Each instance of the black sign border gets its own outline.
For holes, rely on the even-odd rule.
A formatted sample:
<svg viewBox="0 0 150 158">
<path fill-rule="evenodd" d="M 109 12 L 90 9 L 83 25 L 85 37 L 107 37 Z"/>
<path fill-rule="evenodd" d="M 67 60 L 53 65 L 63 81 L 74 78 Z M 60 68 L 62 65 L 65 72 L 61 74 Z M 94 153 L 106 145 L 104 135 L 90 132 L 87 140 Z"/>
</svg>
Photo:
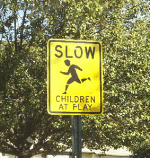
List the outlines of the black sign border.
<svg viewBox="0 0 150 158">
<path fill-rule="evenodd" d="M 102 95 L 103 91 L 102 92 L 103 88 L 102 87 L 103 85 L 102 80 L 103 82 L 102 77 L 102 72 L 103 74 L 101 66 L 102 65 L 101 60 L 102 62 L 102 48 L 101 43 L 94 41 L 95 42 L 90 41 L 78 40 L 80 41 L 76 40 L 64 40 L 66 39 L 62 40 L 61 39 L 55 40 L 52 39 L 48 41 L 49 47 L 49 60 L 48 58 L 49 62 L 49 82 L 48 80 L 49 84 L 48 91 L 49 97 L 48 95 L 49 99 L 49 109 L 48 107 L 49 111 L 48 112 L 53 115 L 62 115 L 60 114 L 64 115 L 62 114 L 67 115 L 67 114 L 70 115 L 74 115 L 72 114 L 79 115 L 88 115 L 86 114 L 93 115 L 91 114 L 99 115 L 103 113 L 103 100 L 102 96 L 104 95 Z M 100 65 L 100 112 L 65 112 L 55 111 L 51 111 L 51 96 L 50 98 L 51 91 L 50 86 L 51 88 L 51 81 L 50 83 L 51 75 L 50 71 L 51 69 L 51 65 L 50 63 L 51 59 L 50 61 L 51 54 L 50 50 L 51 42 L 58 42 L 73 43 L 88 43 L 97 44 L 99 45 Z"/>
</svg>

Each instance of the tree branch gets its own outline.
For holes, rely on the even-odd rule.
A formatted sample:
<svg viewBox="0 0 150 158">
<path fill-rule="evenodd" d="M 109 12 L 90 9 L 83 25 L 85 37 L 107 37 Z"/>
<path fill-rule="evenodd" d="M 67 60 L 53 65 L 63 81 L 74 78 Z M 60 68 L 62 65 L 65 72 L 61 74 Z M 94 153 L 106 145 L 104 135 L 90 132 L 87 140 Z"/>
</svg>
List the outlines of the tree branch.
<svg viewBox="0 0 150 158">
<path fill-rule="evenodd" d="M 20 49 L 22 47 L 23 37 L 23 33 L 25 21 L 27 9 L 27 6 L 24 12 L 22 23 L 23 24 L 19 27 L 21 28 L 20 35 Z"/>
</svg>

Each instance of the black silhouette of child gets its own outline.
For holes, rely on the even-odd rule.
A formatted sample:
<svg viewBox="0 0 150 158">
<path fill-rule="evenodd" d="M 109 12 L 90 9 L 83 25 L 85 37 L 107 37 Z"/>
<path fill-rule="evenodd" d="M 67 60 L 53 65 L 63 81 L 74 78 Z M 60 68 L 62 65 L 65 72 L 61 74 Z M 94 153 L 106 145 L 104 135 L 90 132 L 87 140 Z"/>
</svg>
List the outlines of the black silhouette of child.
<svg viewBox="0 0 150 158">
<path fill-rule="evenodd" d="M 88 80 L 86 79 L 91 80 L 89 77 L 84 79 L 81 79 L 81 82 L 80 80 L 77 74 L 76 69 L 80 70 L 81 72 L 82 70 L 79 66 L 75 65 L 71 65 L 71 67 L 70 64 L 70 60 L 66 60 L 64 61 L 67 66 L 69 66 L 70 66 L 69 68 L 68 72 L 63 72 L 61 71 L 59 72 L 65 75 L 69 75 L 70 73 L 72 77 L 68 80 L 66 85 L 65 92 L 62 94 L 66 94 L 67 92 L 67 90 L 69 86 L 69 84 L 73 83 L 75 80 L 76 82 L 82 84 L 80 83 L 85 81 Z"/>
</svg>

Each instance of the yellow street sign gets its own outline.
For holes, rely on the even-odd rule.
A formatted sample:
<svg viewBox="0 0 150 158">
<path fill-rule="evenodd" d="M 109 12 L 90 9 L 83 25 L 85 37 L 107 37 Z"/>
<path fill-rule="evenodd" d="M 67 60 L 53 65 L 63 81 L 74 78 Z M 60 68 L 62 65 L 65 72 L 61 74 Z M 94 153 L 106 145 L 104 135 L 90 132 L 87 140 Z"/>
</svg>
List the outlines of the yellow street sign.
<svg viewBox="0 0 150 158">
<path fill-rule="evenodd" d="M 102 48 L 102 42 L 92 41 L 73 40 L 57 39 L 50 39 L 47 44 L 47 83 L 48 81 L 47 88 L 47 110 L 49 114 L 56 115 L 98 115 L 103 113 L 103 109 L 102 105 L 103 101 L 103 83 Z"/>
</svg>

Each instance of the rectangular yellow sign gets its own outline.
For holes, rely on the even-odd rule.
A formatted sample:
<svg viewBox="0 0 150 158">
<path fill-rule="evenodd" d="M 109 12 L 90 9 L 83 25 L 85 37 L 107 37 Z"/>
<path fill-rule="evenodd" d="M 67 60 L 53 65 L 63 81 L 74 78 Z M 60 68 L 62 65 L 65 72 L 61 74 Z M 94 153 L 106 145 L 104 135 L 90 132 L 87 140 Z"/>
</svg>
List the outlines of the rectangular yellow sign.
<svg viewBox="0 0 150 158">
<path fill-rule="evenodd" d="M 103 101 L 103 80 L 102 47 L 102 43 L 97 41 L 68 40 L 62 39 L 50 39 L 47 44 L 47 83 L 48 81 L 47 90 L 47 110 L 49 114 L 56 115 L 98 115 L 103 113 L 103 109 L 102 105 Z"/>
</svg>

